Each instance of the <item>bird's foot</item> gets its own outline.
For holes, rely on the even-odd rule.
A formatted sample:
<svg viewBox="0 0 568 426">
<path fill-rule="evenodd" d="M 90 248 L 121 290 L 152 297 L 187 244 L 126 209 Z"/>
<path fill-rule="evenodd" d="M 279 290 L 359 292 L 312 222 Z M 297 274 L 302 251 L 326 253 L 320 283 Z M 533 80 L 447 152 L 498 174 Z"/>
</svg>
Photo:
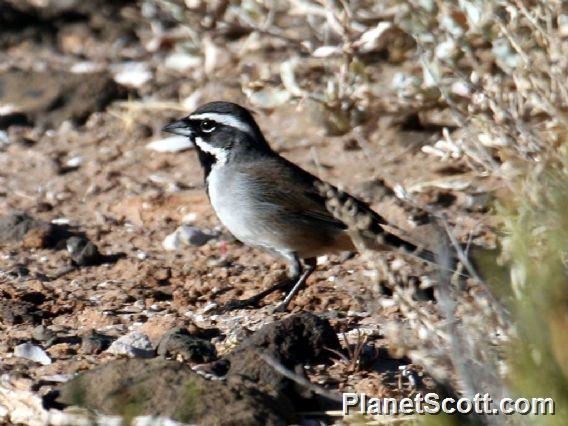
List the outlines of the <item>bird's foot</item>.
<svg viewBox="0 0 568 426">
<path fill-rule="evenodd" d="M 275 306 L 274 305 L 269 307 L 268 310 L 270 314 L 277 313 L 282 313 L 287 312 L 288 308 L 287 304 L 281 303 Z"/>
<path fill-rule="evenodd" d="M 234 310 L 240 309 L 259 308 L 259 302 L 269 295 L 278 290 L 288 291 L 293 287 L 294 281 L 286 280 L 276 284 L 269 288 L 253 296 L 246 299 L 240 300 L 233 299 L 222 305 L 221 305 L 214 309 L 214 313 L 223 313 Z M 285 312 L 287 307 L 288 302 L 285 301 L 278 305 L 273 312 Z"/>
</svg>

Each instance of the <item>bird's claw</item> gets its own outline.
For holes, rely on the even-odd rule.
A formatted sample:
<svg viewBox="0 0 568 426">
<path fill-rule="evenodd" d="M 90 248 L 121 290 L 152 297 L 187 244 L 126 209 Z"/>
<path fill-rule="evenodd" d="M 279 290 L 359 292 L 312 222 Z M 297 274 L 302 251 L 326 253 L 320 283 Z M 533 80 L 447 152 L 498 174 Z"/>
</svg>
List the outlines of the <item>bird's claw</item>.
<svg viewBox="0 0 568 426">
<path fill-rule="evenodd" d="M 270 306 L 268 309 L 268 310 L 270 314 L 277 313 L 282 313 L 287 312 L 287 305 L 283 304 L 285 303 L 281 303 L 275 306 Z"/>
</svg>

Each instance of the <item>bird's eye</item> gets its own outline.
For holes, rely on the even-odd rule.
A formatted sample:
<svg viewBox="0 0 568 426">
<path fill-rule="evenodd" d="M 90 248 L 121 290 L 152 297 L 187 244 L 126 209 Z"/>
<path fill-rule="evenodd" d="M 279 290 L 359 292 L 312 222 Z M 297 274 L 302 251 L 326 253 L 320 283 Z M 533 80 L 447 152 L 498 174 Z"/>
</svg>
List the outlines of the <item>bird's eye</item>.
<svg viewBox="0 0 568 426">
<path fill-rule="evenodd" d="M 216 126 L 215 122 L 209 120 L 205 120 L 201 122 L 200 127 L 201 130 L 206 133 L 209 133 L 215 130 Z"/>
</svg>

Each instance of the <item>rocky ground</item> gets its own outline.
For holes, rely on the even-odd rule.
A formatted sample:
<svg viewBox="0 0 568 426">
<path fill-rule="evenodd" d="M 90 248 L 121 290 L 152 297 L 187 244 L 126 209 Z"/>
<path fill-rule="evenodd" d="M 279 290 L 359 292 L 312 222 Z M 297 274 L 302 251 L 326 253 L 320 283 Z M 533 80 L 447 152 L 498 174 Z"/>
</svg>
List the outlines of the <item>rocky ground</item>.
<svg viewBox="0 0 568 426">
<path fill-rule="evenodd" d="M 421 150 L 440 138 L 441 127 L 449 122 L 442 110 L 377 114 L 364 125 L 365 145 L 352 134 L 330 136 L 315 102 L 290 102 L 262 107 L 249 104 L 238 81 L 261 71 L 258 63 L 279 63 L 281 52 L 272 45 L 246 50 L 240 37 L 224 45 L 216 41 L 216 59 L 171 55 L 176 39 L 187 36 L 168 28 L 148 2 L 53 2 L 45 8 L 28 1 L 0 3 L 0 384 L 0 421 L 34 425 L 84 415 L 162 416 L 181 422 L 255 424 L 279 424 L 341 421 L 335 396 L 350 390 L 378 396 L 410 395 L 437 387 L 425 372 L 397 350 L 397 341 L 385 338 L 384 325 L 400 318 L 399 307 L 386 289 L 389 280 L 377 272 L 376 264 L 369 257 L 344 255 L 321 258 L 307 288 L 290 304 L 290 314 L 272 314 L 270 309 L 283 295 L 274 293 L 257 309 L 218 313 L 215 307 L 232 299 L 249 297 L 284 277 L 286 264 L 234 240 L 220 225 L 208 203 L 197 158 L 192 148 L 164 153 L 161 127 L 205 101 L 226 99 L 252 106 L 268 140 L 278 152 L 315 174 L 368 201 L 374 209 L 422 241 L 432 241 L 432 230 L 418 209 L 399 199 L 391 190 L 400 184 L 422 204 L 447 214 L 458 238 L 490 246 L 493 238 L 484 215 L 490 202 L 491 183 L 472 175 L 461 163 L 443 162 Z M 383 255 L 404 286 L 420 288 L 416 302 L 425 306 L 434 303 L 427 287 L 437 276 L 434 268 L 398 254 Z M 388 81 L 404 64 L 376 63 L 388 93 Z M 282 376 L 279 366 L 317 386 L 311 387 Z M 377 298 L 377 285 L 386 288 Z"/>
</svg>

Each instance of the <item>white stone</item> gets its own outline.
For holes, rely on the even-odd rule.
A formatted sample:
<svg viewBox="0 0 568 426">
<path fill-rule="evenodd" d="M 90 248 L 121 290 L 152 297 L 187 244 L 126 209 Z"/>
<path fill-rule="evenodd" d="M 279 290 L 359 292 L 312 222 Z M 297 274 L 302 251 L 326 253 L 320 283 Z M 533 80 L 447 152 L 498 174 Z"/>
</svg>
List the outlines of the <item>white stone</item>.
<svg viewBox="0 0 568 426">
<path fill-rule="evenodd" d="M 121 337 L 112 343 L 106 352 L 117 355 L 125 355 L 130 357 L 149 358 L 156 356 L 150 340 L 145 334 L 135 331 Z"/>
<path fill-rule="evenodd" d="M 167 153 L 174 153 L 183 151 L 188 149 L 193 148 L 193 144 L 189 138 L 185 136 L 174 135 L 166 138 L 156 140 L 151 142 L 146 145 L 146 148 L 159 152 Z"/>
<path fill-rule="evenodd" d="M 70 219 L 63 217 L 59 217 L 52 219 L 51 223 L 53 224 L 60 225 L 69 225 L 71 221 L 70 220 Z"/>
<path fill-rule="evenodd" d="M 56 375 L 43 376 L 42 375 L 41 380 L 48 382 L 51 382 L 62 383 L 66 382 L 72 378 L 72 375 L 66 374 L 54 374 Z"/>
<path fill-rule="evenodd" d="M 179 250 L 183 245 L 196 246 L 201 246 L 205 244 L 210 240 L 216 238 L 217 234 L 206 232 L 196 227 L 185 224 L 183 224 L 165 238 L 162 243 L 163 248 L 169 251 Z"/>
<path fill-rule="evenodd" d="M 14 350 L 14 355 L 23 358 L 39 363 L 43 365 L 48 365 L 52 363 L 51 359 L 48 355 L 41 347 L 34 345 L 30 342 L 26 342 L 15 347 Z"/>
<path fill-rule="evenodd" d="M 90 61 L 82 61 L 76 63 L 71 66 L 70 71 L 71 73 L 80 74 L 85 74 L 99 72 L 103 71 L 106 68 L 102 64 Z"/>
<path fill-rule="evenodd" d="M 184 216 L 181 221 L 185 224 L 194 223 L 197 218 L 197 214 L 194 212 L 190 212 L 185 215 Z"/>
<path fill-rule="evenodd" d="M 178 250 L 181 246 L 181 242 L 179 240 L 177 230 L 172 233 L 166 236 L 162 243 L 162 246 L 165 250 L 172 251 Z"/>
<path fill-rule="evenodd" d="M 111 67 L 113 74 L 114 80 L 118 83 L 123 85 L 137 88 L 141 87 L 152 78 L 153 74 L 144 62 L 127 62 L 115 65 Z"/>
<path fill-rule="evenodd" d="M 180 72 L 185 72 L 197 67 L 201 65 L 202 61 L 201 57 L 182 52 L 176 52 L 169 55 L 165 60 L 164 64 L 166 68 Z"/>
<path fill-rule="evenodd" d="M 3 130 L 0 130 L 0 145 L 9 145 L 10 143 L 10 141 L 7 132 Z"/>
<path fill-rule="evenodd" d="M 73 168 L 78 167 L 82 164 L 83 160 L 83 157 L 81 156 L 74 156 L 66 161 L 66 163 L 65 163 L 67 167 L 71 167 Z"/>
</svg>

